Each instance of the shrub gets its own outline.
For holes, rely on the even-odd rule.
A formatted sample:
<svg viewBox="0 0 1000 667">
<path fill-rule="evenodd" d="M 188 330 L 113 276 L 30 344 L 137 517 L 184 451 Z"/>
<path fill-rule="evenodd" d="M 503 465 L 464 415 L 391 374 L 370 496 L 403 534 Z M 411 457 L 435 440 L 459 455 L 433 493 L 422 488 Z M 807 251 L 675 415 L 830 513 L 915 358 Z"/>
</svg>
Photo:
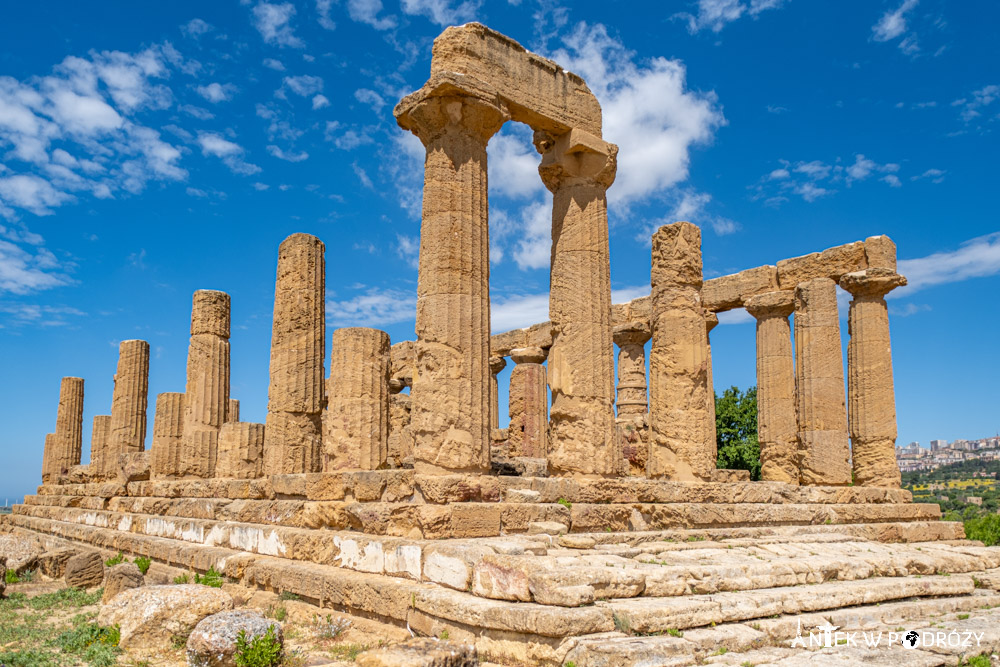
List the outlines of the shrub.
<svg viewBox="0 0 1000 667">
<path fill-rule="evenodd" d="M 14 570 L 8 568 L 5 573 L 5 580 L 6 584 L 15 584 L 20 582 L 20 579 Z"/>
<path fill-rule="evenodd" d="M 317 633 L 320 638 L 335 640 L 352 625 L 350 620 L 346 618 L 334 619 L 331 615 L 327 615 L 324 621 L 317 621 Z"/>
<path fill-rule="evenodd" d="M 571 509 L 572 505 L 572 503 L 566 499 L 564 498 L 559 498 L 556 502 L 561 505 L 562 505 L 568 509 Z"/>
<path fill-rule="evenodd" d="M 265 634 L 257 636 L 251 639 L 247 639 L 245 630 L 241 630 L 237 637 L 236 651 L 234 658 L 237 667 L 273 667 L 280 664 L 282 649 L 281 644 L 276 636 L 274 626 L 269 626 Z"/>
<path fill-rule="evenodd" d="M 123 553 L 120 550 L 116 555 L 108 559 L 104 563 L 106 567 L 113 567 L 124 562 L 128 562 Z"/>
<path fill-rule="evenodd" d="M 285 601 L 296 601 L 301 599 L 299 595 L 288 591 L 284 591 L 279 595 L 279 599 Z"/>
<path fill-rule="evenodd" d="M 135 558 L 134 563 L 138 568 L 143 575 L 147 573 L 151 565 L 151 559 L 147 557 L 139 557 Z"/>
<path fill-rule="evenodd" d="M 185 573 L 177 576 L 173 579 L 173 583 L 178 585 L 183 584 L 188 584 L 190 581 L 189 575 Z"/>
<path fill-rule="evenodd" d="M 995 546 L 1000 544 L 1000 515 L 994 514 L 968 520 L 964 523 L 966 535 L 968 539 L 982 541 L 985 546 Z"/>
<path fill-rule="evenodd" d="M 194 574 L 194 583 L 212 587 L 221 588 L 225 580 L 221 573 L 215 570 L 213 565 L 204 575 Z"/>
</svg>

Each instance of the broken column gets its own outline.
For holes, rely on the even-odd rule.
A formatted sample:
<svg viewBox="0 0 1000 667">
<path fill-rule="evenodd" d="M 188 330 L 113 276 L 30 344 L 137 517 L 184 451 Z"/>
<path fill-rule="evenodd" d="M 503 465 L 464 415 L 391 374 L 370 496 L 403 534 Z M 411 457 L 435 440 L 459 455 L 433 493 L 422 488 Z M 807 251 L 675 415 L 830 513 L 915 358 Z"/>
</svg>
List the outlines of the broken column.
<svg viewBox="0 0 1000 667">
<path fill-rule="evenodd" d="M 647 469 L 648 476 L 682 480 L 710 480 L 716 467 L 714 439 L 715 426 L 708 409 L 709 391 L 708 373 L 709 357 L 705 312 L 701 305 L 702 268 L 700 228 L 688 222 L 680 222 L 661 227 L 652 238 L 651 302 L 652 345 L 650 355 L 650 441 Z"/>
<path fill-rule="evenodd" d="M 336 329 L 332 337 L 331 365 L 328 386 L 328 407 L 324 419 L 324 471 L 345 470 L 378 470 L 387 460 L 390 360 L 390 340 L 388 334 L 380 330 L 356 327 Z"/>
<path fill-rule="evenodd" d="M 855 485 L 899 488 L 901 483 L 900 472 L 895 455 L 895 442 L 897 431 L 888 314 L 885 296 L 891 290 L 906 284 L 906 279 L 891 269 L 870 268 L 866 271 L 846 274 L 840 279 L 840 287 L 852 294 L 848 321 L 850 340 L 848 346 L 848 411 Z"/>
<path fill-rule="evenodd" d="M 84 379 L 76 377 L 64 377 L 61 381 L 52 460 L 57 474 L 66 474 L 73 465 L 79 465 L 81 460 L 84 392 Z"/>
<path fill-rule="evenodd" d="M 756 351 L 758 430 L 761 464 L 761 480 L 799 484 L 798 449 L 798 429 L 795 410 L 795 374 L 789 317 L 794 309 L 794 294 L 790 291 L 774 291 L 751 297 L 745 303 L 745 308 L 756 320 Z"/>
<path fill-rule="evenodd" d="M 714 385 L 712 369 L 711 332 L 719 323 L 719 319 L 716 313 L 705 311 L 707 355 L 707 407 L 709 415 L 708 420 L 711 425 L 706 446 L 713 451 L 717 451 L 716 411 Z"/>
<path fill-rule="evenodd" d="M 54 451 L 55 447 L 55 434 L 46 434 L 44 441 L 42 468 L 42 478 L 43 484 L 53 483 L 58 474 L 58 469 L 54 459 L 55 455 Z"/>
<path fill-rule="evenodd" d="M 185 407 L 185 394 L 178 392 L 158 393 L 156 400 L 150 460 L 150 474 L 153 479 L 183 477 L 192 474 L 191 469 L 192 462 L 188 461 L 187 450 L 184 445 Z"/>
<path fill-rule="evenodd" d="M 108 446 L 110 431 L 110 423 L 111 419 L 110 415 L 98 415 L 93 418 L 92 426 L 91 447 L 90 463 L 92 472 L 96 476 L 103 476 L 109 473 Z"/>
<path fill-rule="evenodd" d="M 236 423 L 240 421 L 239 411 L 240 407 L 240 403 L 238 399 L 229 399 L 226 414 L 225 423 Z"/>
<path fill-rule="evenodd" d="M 617 401 L 618 418 L 630 415 L 645 415 L 648 411 L 646 360 L 644 346 L 651 336 L 649 324 L 645 322 L 630 322 L 615 327 L 613 331 L 613 341 L 619 347 L 618 362 Z"/>
<path fill-rule="evenodd" d="M 798 284 L 794 294 L 794 305 L 796 393 L 800 463 L 800 483 L 808 485 L 847 485 L 851 483 L 851 469 L 846 415 L 842 352 L 835 282 L 828 278 L 817 278 Z"/>
<path fill-rule="evenodd" d="M 199 290 L 194 293 L 192 301 L 191 332 L 187 363 L 187 380 L 184 404 L 185 451 L 182 462 L 183 474 L 206 478 L 213 476 L 216 462 L 219 429 L 226 420 L 229 398 L 230 364 L 230 296 L 224 292 L 212 290 Z"/>
<path fill-rule="evenodd" d="M 490 469 L 489 338 L 490 334 L 487 158 L 486 143 L 509 117 L 494 94 L 468 94 L 449 83 L 437 88 L 428 86 L 404 98 L 394 111 L 399 125 L 420 138 L 426 150 L 417 296 L 415 376 L 411 393 L 411 428 L 414 435 L 415 470 L 426 473 L 464 472 L 483 473 Z"/>
<path fill-rule="evenodd" d="M 120 454 L 143 452 L 146 432 L 146 414 L 148 397 L 149 343 L 143 340 L 126 340 L 121 343 L 119 349 L 119 359 L 114 384 L 111 415 L 108 454 L 108 470 L 115 470 Z"/>
<path fill-rule="evenodd" d="M 516 365 L 511 372 L 509 387 L 509 415 L 510 419 L 508 443 L 510 456 L 534 458 L 545 458 L 548 445 L 548 396 L 546 384 L 546 368 L 542 365 L 546 358 L 545 351 L 538 347 L 512 349 L 510 356 Z"/>
<path fill-rule="evenodd" d="M 263 454 L 265 430 L 265 424 L 243 422 L 226 422 L 219 429 L 217 459 L 215 477 L 222 478 L 253 479 L 261 476 L 263 468 Z"/>
<path fill-rule="evenodd" d="M 552 391 L 551 434 L 548 459 L 550 472 L 557 475 L 614 476 L 624 473 L 624 461 L 614 436 L 614 364 L 612 340 L 609 252 L 606 193 L 616 176 L 618 147 L 579 129 L 556 137 L 536 130 L 535 144 L 543 158 L 538 170 L 546 187 L 553 193 L 553 216 L 549 308 L 553 339 L 548 359 L 548 380 Z"/>
<path fill-rule="evenodd" d="M 270 379 L 265 437 L 264 475 L 320 472 L 322 467 L 322 411 L 325 405 L 324 372 L 325 342 L 325 277 L 324 244 L 314 236 L 299 233 L 291 235 L 283 241 L 279 249 L 270 360 Z"/>
<path fill-rule="evenodd" d="M 490 427 L 492 431 L 499 428 L 499 409 L 498 396 L 499 392 L 497 375 L 506 367 L 506 359 L 501 356 L 492 356 L 489 358 L 490 378 Z"/>
</svg>

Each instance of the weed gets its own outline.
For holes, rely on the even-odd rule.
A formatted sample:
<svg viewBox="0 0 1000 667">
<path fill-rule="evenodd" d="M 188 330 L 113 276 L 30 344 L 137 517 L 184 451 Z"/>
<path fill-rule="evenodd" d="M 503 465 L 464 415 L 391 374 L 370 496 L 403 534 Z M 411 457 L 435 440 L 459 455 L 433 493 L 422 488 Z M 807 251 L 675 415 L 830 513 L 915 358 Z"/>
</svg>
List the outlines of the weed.
<svg viewBox="0 0 1000 667">
<path fill-rule="evenodd" d="M 105 567 L 113 567 L 124 562 L 128 562 L 127 558 L 125 558 L 122 551 L 118 551 L 116 555 L 104 561 Z"/>
<path fill-rule="evenodd" d="M 443 630 L 439 635 L 439 639 L 443 641 L 449 640 L 450 636 L 448 630 Z"/>
<path fill-rule="evenodd" d="M 688 542 L 692 542 L 703 541 L 706 539 L 704 536 L 692 535 L 687 537 L 686 541 Z"/>
<path fill-rule="evenodd" d="M 714 654 L 715 655 L 723 655 L 727 653 L 728 649 L 727 648 L 723 646 L 718 649 Z"/>
<path fill-rule="evenodd" d="M 151 565 L 151 559 L 147 557 L 139 557 L 135 558 L 134 563 L 138 568 L 143 575 L 147 573 Z"/>
<path fill-rule="evenodd" d="M 966 613 L 962 613 L 964 614 L 958 614 L 957 618 L 960 620 L 967 620 L 970 616 L 970 614 Z"/>
<path fill-rule="evenodd" d="M 333 659 L 352 662 L 363 652 L 369 648 L 369 645 L 351 643 L 339 645 L 332 647 L 330 654 Z"/>
<path fill-rule="evenodd" d="M 683 632 L 675 628 L 666 628 L 666 634 L 673 637 L 679 638 L 683 637 Z"/>
<path fill-rule="evenodd" d="M 5 573 L 5 580 L 6 584 L 15 584 L 20 582 L 20 578 L 15 571 L 11 569 L 7 569 Z"/>
<path fill-rule="evenodd" d="M 620 632 L 626 634 L 630 634 L 632 630 L 630 620 L 627 616 L 620 615 L 616 612 L 613 612 L 613 621 L 615 629 Z"/>
<path fill-rule="evenodd" d="M 992 663 L 988 654 L 983 654 L 969 658 L 960 664 L 970 667 L 990 667 Z"/>
<path fill-rule="evenodd" d="M 564 667 L 576 667 L 576 665 L 575 661 L 567 661 Z"/>
<path fill-rule="evenodd" d="M 171 636 L 171 643 L 172 647 L 176 650 L 185 650 L 189 636 L 190 635 L 180 634 L 175 634 Z"/>
<path fill-rule="evenodd" d="M 173 581 L 174 584 L 182 585 L 183 584 L 188 584 L 190 581 L 189 575 L 187 573 L 179 575 L 174 578 Z"/>
<path fill-rule="evenodd" d="M 271 617 L 280 622 L 284 622 L 287 617 L 287 609 L 283 606 L 275 607 L 271 606 L 266 610 L 265 615 Z"/>
<path fill-rule="evenodd" d="M 296 601 L 301 599 L 299 595 L 288 591 L 285 591 L 280 594 L 279 599 L 285 601 Z"/>
<path fill-rule="evenodd" d="M 103 594 L 103 589 L 99 589 L 91 593 L 75 588 L 66 588 L 52 593 L 42 594 L 26 600 L 26 606 L 36 610 L 43 610 L 55 608 L 76 608 L 98 604 Z"/>
<path fill-rule="evenodd" d="M 225 580 L 221 573 L 215 570 L 213 565 L 204 575 L 194 574 L 194 583 L 216 588 L 221 588 L 225 581 Z"/>
<path fill-rule="evenodd" d="M 561 505 L 562 505 L 568 509 L 572 509 L 572 503 L 566 499 L 560 497 L 556 502 Z"/>
<path fill-rule="evenodd" d="M 347 618 L 334 619 L 331 615 L 327 615 L 324 621 L 315 621 L 317 628 L 317 633 L 320 638 L 335 640 L 349 628 L 353 623 Z"/>
<path fill-rule="evenodd" d="M 271 667 L 279 665 L 281 661 L 282 646 L 276 635 L 274 626 L 272 624 L 263 635 L 259 635 L 248 640 L 245 630 L 241 630 L 237 636 L 236 650 L 234 655 L 236 667 Z"/>
</svg>

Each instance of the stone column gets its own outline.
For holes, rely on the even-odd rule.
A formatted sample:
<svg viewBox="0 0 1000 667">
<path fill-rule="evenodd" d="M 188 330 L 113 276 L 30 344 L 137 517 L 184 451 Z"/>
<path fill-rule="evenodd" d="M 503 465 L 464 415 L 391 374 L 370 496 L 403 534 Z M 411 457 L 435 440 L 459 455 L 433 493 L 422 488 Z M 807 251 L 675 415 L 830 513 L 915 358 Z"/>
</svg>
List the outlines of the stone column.
<svg viewBox="0 0 1000 667">
<path fill-rule="evenodd" d="M 114 382 L 111 415 L 107 467 L 108 471 L 116 469 L 119 455 L 143 451 L 146 432 L 146 414 L 148 397 L 149 343 L 143 340 L 127 340 L 120 344 L 117 371 Z"/>
<path fill-rule="evenodd" d="M 711 428 L 708 434 L 708 440 L 707 447 L 716 453 L 716 461 L 717 459 L 717 441 L 715 397 L 712 367 L 711 339 L 710 335 L 712 330 L 719 324 L 719 319 L 716 313 L 705 311 L 706 332 L 707 355 L 707 407 L 709 414 L 709 421 Z"/>
<path fill-rule="evenodd" d="M 213 477 L 217 458 L 218 433 L 221 426 L 226 420 L 229 398 L 230 362 L 230 296 L 224 292 L 211 290 L 199 290 L 193 294 L 191 333 L 187 364 L 187 380 L 184 404 L 184 427 L 186 447 L 182 462 L 183 474 L 206 478 Z"/>
<path fill-rule="evenodd" d="M 61 382 L 60 389 L 60 396 L 57 414 L 54 444 L 53 458 L 58 474 L 67 473 L 72 466 L 80 464 L 82 447 L 83 410 L 84 394 L 84 379 L 76 377 L 64 377 Z"/>
<path fill-rule="evenodd" d="M 185 410 L 185 394 L 176 392 L 159 393 L 156 400 L 152 444 L 150 458 L 150 476 L 155 479 L 187 476 L 191 470 L 184 442 Z"/>
<path fill-rule="evenodd" d="M 228 405 L 226 413 L 226 423 L 238 423 L 240 420 L 240 400 L 230 398 L 228 401 Z"/>
<path fill-rule="evenodd" d="M 645 415 L 648 411 L 646 362 L 644 346 L 651 336 L 649 324 L 644 322 L 631 322 L 616 326 L 613 331 L 613 342 L 619 346 L 618 363 L 617 406 L 619 419 L 631 415 Z"/>
<path fill-rule="evenodd" d="M 324 417 L 324 471 L 345 470 L 377 470 L 387 461 L 387 449 L 389 409 L 390 340 L 386 332 L 369 328 L 339 328 L 333 332 L 327 413 Z"/>
<path fill-rule="evenodd" d="M 538 347 L 512 349 L 510 356 L 516 365 L 511 373 L 509 388 L 509 414 L 510 418 L 508 443 L 510 456 L 534 458 L 545 458 L 548 445 L 548 394 L 546 386 L 546 368 L 542 365 L 546 358 L 545 351 Z"/>
<path fill-rule="evenodd" d="M 794 294 L 790 291 L 774 291 L 751 297 L 745 302 L 745 308 L 756 320 L 756 348 L 758 431 L 761 461 L 761 480 L 799 484 L 798 448 L 798 431 L 795 408 L 795 373 L 789 316 L 793 312 Z"/>
<path fill-rule="evenodd" d="M 106 475 L 109 471 L 108 446 L 111 419 L 110 415 L 98 415 L 93 418 L 91 442 L 91 453 L 90 458 L 91 468 L 95 475 L 102 476 Z"/>
<path fill-rule="evenodd" d="M 552 394 L 549 469 L 555 475 L 612 476 L 623 475 L 625 463 L 615 438 L 614 379 L 606 190 L 615 179 L 617 147 L 578 129 L 554 138 L 536 130 L 534 143 L 543 157 L 538 170 L 546 187 L 553 193 L 553 216 L 549 307 L 553 338 L 548 360 L 548 378 Z"/>
<path fill-rule="evenodd" d="M 866 271 L 846 274 L 840 280 L 841 287 L 852 294 L 848 322 L 850 337 L 848 348 L 848 411 L 855 485 L 899 488 L 901 483 L 900 472 L 895 455 L 895 442 L 897 430 L 888 315 L 885 295 L 893 289 L 906 284 L 906 279 L 891 269 L 870 268 Z"/>
<path fill-rule="evenodd" d="M 417 298 L 415 372 L 411 395 L 411 426 L 414 436 L 415 470 L 425 473 L 467 472 L 482 473 L 490 470 L 489 338 L 490 334 L 487 142 L 509 117 L 494 96 L 478 97 L 451 88 L 447 90 L 422 90 L 405 98 L 395 110 L 399 124 L 419 137 L 426 150 Z"/>
<path fill-rule="evenodd" d="M 42 468 L 42 478 L 43 484 L 48 484 L 54 482 L 58 474 L 57 466 L 54 459 L 55 455 L 54 451 L 55 447 L 55 434 L 46 434 L 44 441 Z"/>
<path fill-rule="evenodd" d="M 226 422 L 220 427 L 218 442 L 218 454 L 216 470 L 216 477 L 223 478 L 251 479 L 260 477 L 263 469 L 263 454 L 265 430 L 265 424 L 242 422 Z"/>
<path fill-rule="evenodd" d="M 830 278 L 817 278 L 798 284 L 794 293 L 796 377 L 796 400 L 800 449 L 800 483 L 808 485 L 847 485 L 851 483 L 851 469 L 847 430 L 842 352 L 835 283 Z"/>
<path fill-rule="evenodd" d="M 411 409 L 411 402 L 409 394 L 400 393 L 406 386 L 405 381 L 399 378 L 392 378 L 389 383 L 389 432 L 387 442 L 387 455 L 394 467 L 402 467 L 404 463 L 412 466 L 413 437 L 410 429 Z"/>
<path fill-rule="evenodd" d="M 491 432 L 499 427 L 499 421 L 498 392 L 499 394 L 497 375 L 506 367 L 506 361 L 504 357 L 494 356 L 489 357 L 489 365 L 491 378 L 490 383 L 490 424 Z"/>
<path fill-rule="evenodd" d="M 713 434 L 715 427 L 708 409 L 709 393 L 709 356 L 705 312 L 701 305 L 702 268 L 700 228 L 688 222 L 679 222 L 661 227 L 652 237 L 651 304 L 652 343 L 650 355 L 650 411 L 651 433 L 647 469 L 648 476 L 681 480 L 710 480 L 716 467 L 716 459 Z"/>
<path fill-rule="evenodd" d="M 313 235 L 293 234 L 284 240 L 279 249 L 271 346 L 269 398 L 265 435 L 264 475 L 318 472 L 322 470 L 322 411 L 325 406 L 324 369 L 325 347 L 325 245 Z"/>
</svg>

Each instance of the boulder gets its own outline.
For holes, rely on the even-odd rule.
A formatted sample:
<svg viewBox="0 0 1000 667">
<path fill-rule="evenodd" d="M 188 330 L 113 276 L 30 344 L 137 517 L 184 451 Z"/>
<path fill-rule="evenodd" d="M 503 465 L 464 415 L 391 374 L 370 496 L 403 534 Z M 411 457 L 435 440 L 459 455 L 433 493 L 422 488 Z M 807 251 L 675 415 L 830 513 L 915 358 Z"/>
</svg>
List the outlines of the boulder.
<svg viewBox="0 0 1000 667">
<path fill-rule="evenodd" d="M 121 592 L 130 589 L 137 588 L 143 585 L 144 581 L 143 575 L 137 566 L 133 563 L 120 563 L 107 570 L 104 580 L 104 590 L 102 598 L 102 603 L 106 604 Z"/>
<path fill-rule="evenodd" d="M 99 552 L 89 551 L 71 557 L 66 561 L 65 570 L 65 580 L 68 587 L 87 588 L 100 586 L 104 580 L 104 560 Z"/>
<path fill-rule="evenodd" d="M 431 638 L 415 638 L 401 644 L 369 651 L 358 656 L 356 663 L 359 667 L 476 667 L 480 664 L 474 646 L 455 642 L 441 641 Z"/>
<path fill-rule="evenodd" d="M 38 558 L 44 550 L 39 541 L 33 537 L 9 534 L 0 536 L 0 556 L 6 557 L 6 569 L 14 570 L 19 575 L 28 570 L 35 570 L 38 565 Z"/>
<path fill-rule="evenodd" d="M 201 620 L 189 636 L 186 647 L 186 654 L 189 667 L 233 667 L 238 635 L 243 630 L 248 640 L 265 634 L 270 626 L 275 628 L 275 635 L 280 645 L 284 643 L 281 624 L 265 618 L 256 610 L 235 610 L 216 613 Z"/>
<path fill-rule="evenodd" d="M 233 608 L 232 596 L 222 590 L 196 584 L 182 585 L 146 586 L 125 590 L 99 609 L 98 623 L 102 626 L 119 625 L 121 634 L 120 646 L 124 649 L 135 647 L 144 649 L 171 648 L 174 636 L 187 636 L 203 618 Z"/>
<path fill-rule="evenodd" d="M 48 551 L 40 555 L 38 559 L 38 567 L 44 576 L 54 579 L 60 579 L 64 576 L 67 562 L 74 556 L 80 553 L 78 550 L 70 548 L 60 548 Z"/>
</svg>

